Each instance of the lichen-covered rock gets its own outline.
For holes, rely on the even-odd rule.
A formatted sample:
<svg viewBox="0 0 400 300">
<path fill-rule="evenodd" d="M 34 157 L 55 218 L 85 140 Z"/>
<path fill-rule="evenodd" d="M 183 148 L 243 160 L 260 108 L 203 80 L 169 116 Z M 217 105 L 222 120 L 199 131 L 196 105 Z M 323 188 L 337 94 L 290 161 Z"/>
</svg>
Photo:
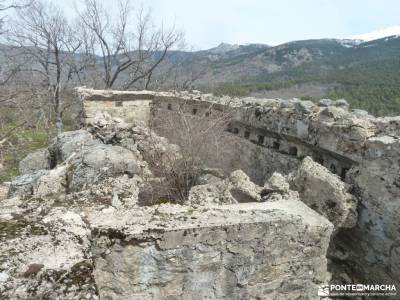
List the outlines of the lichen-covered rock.
<svg viewBox="0 0 400 300">
<path fill-rule="evenodd" d="M 15 197 L 0 201 L 0 297 L 22 299 L 128 299 L 258 299 L 269 298 L 273 299 L 312 298 L 315 294 L 317 285 L 328 281 L 326 254 L 333 226 L 327 219 L 313 211 L 300 201 L 297 192 L 290 191 L 284 177 L 275 173 L 268 182 L 269 196 L 261 198 L 262 188 L 251 181 L 244 171 L 236 170 L 225 178 L 223 170 L 203 168 L 196 186 L 190 190 L 189 199 L 181 205 L 167 203 L 159 205 L 164 198 L 157 196 L 155 203 L 144 196 L 156 193 L 153 189 L 162 188 L 166 181 L 157 171 L 157 162 L 164 165 L 180 159 L 179 148 L 146 128 L 136 127 L 99 116 L 97 124 L 89 132 L 83 131 L 65 133 L 49 149 L 59 157 L 58 165 L 51 169 L 21 176 L 11 183 L 10 195 Z"/>
<path fill-rule="evenodd" d="M 34 196 L 39 198 L 81 190 L 85 190 L 91 185 L 102 182 L 108 178 L 115 177 L 125 176 L 132 178 L 137 175 L 146 177 L 151 174 L 147 164 L 143 159 L 139 151 L 132 151 L 120 146 L 116 146 L 108 144 L 104 144 L 98 140 L 92 138 L 91 134 L 83 130 L 66 132 L 61 135 L 58 142 L 56 142 L 50 147 L 51 151 L 56 151 L 63 162 L 51 170 L 41 170 L 15 178 L 11 183 L 9 191 L 9 196 L 21 195 L 26 196 Z M 118 206 L 118 196 L 114 196 L 114 204 Z M 130 207 L 137 202 L 137 198 L 132 203 L 126 205 Z"/>
<path fill-rule="evenodd" d="M 285 177 L 283 176 L 279 173 L 275 172 L 267 181 L 264 185 L 262 192 L 263 194 L 267 194 L 273 192 L 284 193 L 288 193 L 289 191 L 289 184 Z"/>
<path fill-rule="evenodd" d="M 98 299 L 96 289 L 92 275 L 93 266 L 90 256 L 89 242 L 88 238 L 90 231 L 80 215 L 72 211 L 61 208 L 48 211 L 39 209 L 40 213 L 35 214 L 28 209 L 20 216 L 18 207 L 14 207 L 14 212 L 12 219 L 0 222 L 1 231 L 0 262 L 0 295 L 6 299 L 39 299 L 43 298 L 54 299 Z"/>
<path fill-rule="evenodd" d="M 337 107 L 339 107 L 347 111 L 348 111 L 350 106 L 348 102 L 344 99 L 339 99 L 335 101 L 334 104 Z"/>
<path fill-rule="evenodd" d="M 39 178 L 49 173 L 49 171 L 47 170 L 40 170 L 35 172 L 23 175 L 21 175 L 16 177 L 11 181 L 8 193 L 8 196 L 11 197 L 18 195 L 27 196 L 33 195 L 34 191 L 34 187 Z"/>
<path fill-rule="evenodd" d="M 67 176 L 67 166 L 60 166 L 49 171 L 38 179 L 35 183 L 33 187 L 33 191 L 32 195 L 35 197 L 42 198 L 47 197 L 51 195 L 56 195 L 62 193 L 66 193 L 68 189 Z"/>
<path fill-rule="evenodd" d="M 306 114 L 311 112 L 313 108 L 316 105 L 311 101 L 296 101 L 295 104 L 295 108 L 298 112 Z"/>
<path fill-rule="evenodd" d="M 144 180 L 135 174 L 132 178 L 126 175 L 115 177 L 109 177 L 95 184 L 91 184 L 79 190 L 69 190 L 69 194 L 51 194 L 51 197 L 47 196 L 45 200 L 49 201 L 55 199 L 59 205 L 61 205 L 73 208 L 88 209 L 106 209 L 111 207 L 115 209 L 124 209 L 133 208 L 139 206 L 139 194 L 143 181 Z"/>
<path fill-rule="evenodd" d="M 330 106 L 321 110 L 320 115 L 321 118 L 324 119 L 333 119 L 342 118 L 347 113 L 340 107 Z"/>
<path fill-rule="evenodd" d="M 188 204 L 195 206 L 204 206 L 226 204 L 234 204 L 239 202 L 232 196 L 230 190 L 231 186 L 228 182 L 224 180 L 218 179 L 211 183 L 199 185 L 192 187 L 189 193 Z"/>
<path fill-rule="evenodd" d="M 177 145 L 170 143 L 167 139 L 156 134 L 148 128 L 143 126 L 137 126 L 109 117 L 101 118 L 96 123 L 90 123 L 89 131 L 95 136 L 106 144 L 110 144 L 122 147 L 132 152 L 139 161 L 145 161 L 151 170 L 157 172 L 161 167 L 167 169 L 171 166 L 181 157 L 180 153 L 180 149 Z M 100 121 L 101 126 L 97 125 Z"/>
<path fill-rule="evenodd" d="M 297 191 L 290 190 L 290 186 L 287 178 L 279 173 L 275 172 L 271 176 L 265 183 L 260 193 L 263 200 L 260 201 L 267 202 L 287 200 L 298 199 L 299 195 Z"/>
<path fill-rule="evenodd" d="M 365 111 L 355 109 L 349 110 L 346 102 L 342 100 L 336 101 L 324 99 L 314 106 L 307 102 L 303 103 L 297 99 L 292 100 L 218 97 L 213 95 L 184 92 L 149 92 L 152 96 L 152 113 L 157 116 L 174 114 L 182 103 L 186 106 L 190 116 L 192 108 L 196 108 L 197 116 L 201 116 L 210 105 L 219 109 L 231 108 L 234 113 L 232 131 L 221 139 L 216 153 L 222 154 L 209 162 L 209 166 L 221 168 L 228 174 L 234 170 L 241 169 L 257 184 L 264 184 L 265 179 L 277 171 L 285 176 L 297 170 L 301 158 L 309 156 L 351 185 L 351 193 L 355 194 L 360 202 L 357 209 L 359 215 L 357 225 L 351 229 L 339 230 L 331 243 L 337 243 L 346 255 L 339 255 L 351 272 L 348 283 L 361 282 L 394 282 L 399 285 L 400 271 L 399 229 L 399 185 L 399 154 L 400 121 L 399 117 L 376 118 Z M 100 91 L 108 96 L 100 98 L 108 101 L 95 101 L 99 95 L 94 90 L 85 90 L 82 94 L 90 94 L 90 106 L 99 110 L 114 110 L 114 102 L 129 97 L 136 99 L 141 92 L 124 92 Z M 112 132 L 104 141 L 117 142 L 120 136 L 127 141 L 124 147 L 131 147 L 132 151 L 138 146 L 124 136 L 128 131 L 110 139 Z M 272 192 L 261 201 L 276 201 L 282 198 L 290 198 L 293 191 L 284 194 Z M 318 187 L 325 201 L 329 194 L 321 183 Z M 214 183 L 207 179 L 199 183 L 205 185 Z M 124 103 L 125 111 L 136 110 Z M 312 195 L 313 200 L 317 201 L 317 196 Z M 206 190 L 208 196 L 213 193 Z M 167 130 L 163 133 L 168 137 Z"/>
<path fill-rule="evenodd" d="M 400 136 L 400 116 L 397 116 L 393 117 L 385 117 L 373 120 L 374 124 L 376 124 L 378 131 L 386 135 L 399 136 Z"/>
<path fill-rule="evenodd" d="M 135 175 L 132 178 L 127 175 L 125 175 L 118 177 L 112 177 L 108 178 L 96 186 L 90 186 L 91 191 L 97 195 L 102 195 L 103 198 L 106 195 L 112 196 L 111 200 L 111 204 L 114 208 L 119 209 L 134 208 L 132 207 L 138 206 L 138 199 L 142 180 L 139 176 Z"/>
<path fill-rule="evenodd" d="M 357 199 L 348 192 L 348 186 L 335 175 L 325 168 L 308 157 L 303 160 L 294 180 L 302 201 L 306 203 L 307 205 L 326 217 L 334 224 L 336 229 L 341 228 L 349 228 L 354 227 L 357 221 Z"/>
<path fill-rule="evenodd" d="M 260 191 L 261 193 L 261 188 L 252 182 L 248 176 L 242 170 L 238 170 L 231 173 L 229 177 L 230 182 L 232 186 L 230 189 L 231 194 L 236 201 L 240 203 L 247 202 L 256 202 L 261 200 Z"/>
<path fill-rule="evenodd" d="M 318 102 L 318 106 L 323 107 L 327 107 L 333 105 L 333 101 L 330 99 L 320 99 Z"/>
<path fill-rule="evenodd" d="M 326 268 L 326 254 L 333 226 L 323 217 L 314 212 L 301 202 L 292 199 L 291 201 L 279 201 L 267 203 L 245 203 L 233 205 L 225 205 L 208 209 L 166 205 L 147 208 L 144 214 L 136 210 L 115 212 L 107 211 L 97 212 L 87 216 L 97 234 L 93 241 L 93 249 L 95 265 L 94 275 L 100 297 L 114 299 L 239 299 L 312 299 L 316 297 L 317 285 L 326 282 L 329 278 Z"/>
<path fill-rule="evenodd" d="M 204 205 L 202 206 L 221 204 L 229 204 L 249 202 L 256 202 L 261 201 L 261 187 L 252 182 L 248 176 L 242 170 L 236 170 L 230 174 L 230 176 L 226 179 L 222 179 L 214 176 L 210 182 L 205 184 L 197 185 L 191 188 L 188 199 L 188 204 L 193 205 Z"/>
<path fill-rule="evenodd" d="M 369 138 L 366 144 L 363 162 L 351 170 L 348 175 L 348 179 L 357 192 L 360 203 L 358 210 L 358 221 L 355 227 L 345 232 L 339 237 L 335 239 L 339 249 L 344 249 L 347 256 L 344 264 L 348 265 L 350 261 L 353 267 L 351 271 L 358 270 L 357 275 L 363 278 L 395 284 L 397 288 L 400 284 L 400 237 L 399 233 L 400 223 L 400 207 L 399 203 L 400 195 L 400 141 L 398 137 L 384 135 Z"/>
<path fill-rule="evenodd" d="M 98 140 L 94 139 L 92 135 L 86 130 L 77 130 L 75 131 L 70 131 L 62 133 L 53 143 L 49 148 L 51 152 L 55 154 L 59 161 L 64 161 L 70 157 L 73 153 L 85 151 L 88 146 L 101 143 Z"/>
<path fill-rule="evenodd" d="M 124 299 L 129 297 L 144 299 L 165 299 L 169 297 L 227 299 L 265 298 L 290 299 L 304 295 L 313 296 L 318 284 L 328 282 L 326 255 L 332 229 L 331 223 L 310 209 L 296 198 L 266 203 L 247 203 L 228 205 L 217 204 L 212 207 L 167 204 L 141 207 L 127 199 L 136 199 L 140 178 L 125 176 L 116 178 L 110 177 L 86 190 L 70 193 L 63 203 L 57 202 L 57 208 L 52 207 L 54 203 L 50 198 L 21 200 L 17 197 L 0 201 L 0 292 L 5 298 L 30 299 L 48 297 L 52 299 L 96 299 L 100 298 Z M 240 183 L 246 177 L 236 173 L 233 177 Z M 84 205 L 71 201 L 73 195 L 81 200 Z M 108 204 L 100 200 L 106 196 L 111 196 Z M 232 182 L 224 188 L 232 187 Z"/>
<path fill-rule="evenodd" d="M 134 153 L 122 147 L 103 144 L 94 144 L 89 146 L 81 153 L 71 161 L 71 166 L 68 171 L 69 184 L 69 188 L 73 190 L 78 190 L 84 187 L 104 180 L 105 178 L 119 176 L 126 174 L 129 176 L 148 174 L 149 172 L 146 162 L 142 161 L 140 158 L 136 157 Z"/>
<path fill-rule="evenodd" d="M 163 168 L 168 168 L 169 165 L 172 164 L 181 157 L 180 151 L 180 147 L 176 145 L 171 143 L 164 137 L 159 136 L 148 128 L 137 126 L 132 129 L 132 138 L 135 142 L 137 148 L 143 157 L 143 159 L 147 161 L 151 164 L 153 169 L 157 169 L 159 166 L 163 166 Z M 130 143 L 129 139 L 121 142 L 121 146 L 125 146 Z"/>
<path fill-rule="evenodd" d="M 50 152 L 46 149 L 39 149 L 27 155 L 24 159 L 20 161 L 19 166 L 19 172 L 21 175 L 31 173 L 40 170 L 46 169 L 50 169 L 51 165 L 51 159 Z"/>
</svg>

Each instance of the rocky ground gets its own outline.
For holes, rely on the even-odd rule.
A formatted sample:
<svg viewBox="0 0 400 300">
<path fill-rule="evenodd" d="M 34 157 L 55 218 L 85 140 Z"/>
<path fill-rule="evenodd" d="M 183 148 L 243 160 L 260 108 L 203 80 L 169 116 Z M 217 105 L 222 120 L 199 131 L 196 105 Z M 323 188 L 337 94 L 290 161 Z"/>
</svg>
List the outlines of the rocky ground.
<svg viewBox="0 0 400 300">
<path fill-rule="evenodd" d="M 0 299 L 133 299 L 205 299 L 309 299 L 315 296 L 317 284 L 329 281 L 326 255 L 331 237 L 340 228 L 354 227 L 357 216 L 356 199 L 348 193 L 348 186 L 336 176 L 310 158 L 305 159 L 297 171 L 287 177 L 275 172 L 262 186 L 258 186 L 240 169 L 229 174 L 213 169 L 204 169 L 203 174 L 193 186 L 185 203 L 171 203 L 165 199 L 154 199 L 155 194 L 148 190 L 157 182 L 162 186 L 163 178 L 156 177 L 146 158 L 156 150 L 161 163 L 164 155 L 179 157 L 179 147 L 156 135 L 147 128 L 130 125 L 106 115 L 100 115 L 87 130 L 66 132 L 48 148 L 32 153 L 20 163 L 20 175 L 7 185 L 0 186 Z"/>
</svg>

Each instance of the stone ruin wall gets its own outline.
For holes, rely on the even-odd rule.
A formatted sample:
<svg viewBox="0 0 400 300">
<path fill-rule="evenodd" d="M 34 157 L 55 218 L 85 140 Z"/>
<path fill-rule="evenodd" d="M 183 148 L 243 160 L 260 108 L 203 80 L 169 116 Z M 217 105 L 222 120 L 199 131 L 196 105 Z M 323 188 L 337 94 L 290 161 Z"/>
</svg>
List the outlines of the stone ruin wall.
<svg viewBox="0 0 400 300">
<path fill-rule="evenodd" d="M 150 111 L 150 107 L 154 94 L 150 92 L 142 92 L 139 94 L 133 96 L 131 92 L 119 92 L 117 98 L 114 92 L 101 90 L 87 92 L 83 89 L 79 89 L 79 96 L 86 101 L 82 101 L 82 106 L 84 114 L 84 122 L 91 122 L 99 110 L 109 113 L 113 117 L 123 118 L 127 122 L 142 122 L 146 124 L 149 122 Z"/>
<path fill-rule="evenodd" d="M 224 152 L 224 161 L 220 161 L 220 167 L 227 168 L 242 169 L 258 183 L 275 170 L 286 174 L 294 170 L 303 157 L 310 156 L 316 161 L 325 166 L 352 186 L 352 193 L 359 198 L 357 226 L 350 229 L 342 229 L 334 236 L 330 246 L 329 258 L 346 273 L 351 275 L 351 282 L 391 283 L 400 284 L 400 139 L 400 117 L 375 118 L 362 111 L 356 110 L 350 112 L 347 103 L 343 101 L 330 102 L 326 100 L 316 104 L 306 101 L 292 100 L 288 101 L 269 99 L 235 99 L 221 98 L 195 93 L 109 92 L 106 100 L 97 101 L 97 96 L 84 97 L 85 90 L 78 90 L 78 94 L 83 95 L 84 118 L 89 119 L 94 117 L 94 111 L 104 110 L 116 117 L 129 117 L 134 121 L 144 121 L 151 120 L 152 116 L 173 113 L 175 108 L 184 103 L 188 114 L 200 116 L 212 103 L 216 109 L 227 104 L 234 113 L 234 118 L 228 129 Z M 139 113 L 132 111 L 139 107 Z M 90 90 L 91 95 L 96 93 Z"/>
<path fill-rule="evenodd" d="M 219 119 L 218 114 L 227 115 L 231 120 L 225 135 L 218 136 L 221 140 L 208 144 L 215 156 L 210 158 L 208 165 L 224 170 L 227 175 L 235 170 L 240 169 L 250 176 L 253 181 L 261 185 L 276 171 L 286 174 L 298 168 L 300 161 L 293 157 L 289 157 L 282 151 L 276 151 L 267 144 L 269 138 L 265 137 L 265 143 L 262 145 L 258 142 L 254 132 L 249 129 L 249 136 L 245 137 L 246 131 L 242 129 L 246 126 L 237 121 L 241 118 L 238 108 L 229 107 L 228 110 L 222 105 L 218 103 L 213 103 L 181 98 L 172 96 L 155 97 L 152 104 L 152 121 L 151 126 L 163 136 L 167 137 L 173 142 L 180 142 L 174 140 L 174 134 L 169 133 L 170 128 L 163 126 L 163 120 L 168 119 L 168 122 L 174 122 L 174 116 L 176 119 L 175 123 L 179 123 L 179 112 L 184 112 L 188 117 L 188 121 L 192 118 L 201 118 L 206 123 L 209 119 L 204 115 L 209 113 L 217 117 L 214 120 L 210 115 L 211 123 Z"/>
</svg>

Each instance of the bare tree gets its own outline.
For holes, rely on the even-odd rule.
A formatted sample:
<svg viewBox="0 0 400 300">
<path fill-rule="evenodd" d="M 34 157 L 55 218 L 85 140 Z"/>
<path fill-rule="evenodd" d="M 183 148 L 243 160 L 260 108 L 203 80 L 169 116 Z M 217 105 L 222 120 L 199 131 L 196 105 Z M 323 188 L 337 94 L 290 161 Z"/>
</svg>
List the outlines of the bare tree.
<svg viewBox="0 0 400 300">
<path fill-rule="evenodd" d="M 63 97 L 62 93 L 76 71 L 76 66 L 75 55 L 80 48 L 82 43 L 76 36 L 75 31 L 59 8 L 49 3 L 45 3 L 40 1 L 34 1 L 28 7 L 18 10 L 16 20 L 13 22 L 8 34 L 8 40 L 13 46 L 14 51 L 17 51 L 20 56 L 30 61 L 30 67 L 24 70 L 27 75 L 33 75 L 32 80 L 36 80 L 39 84 L 43 84 L 47 90 L 48 102 L 55 115 L 55 120 L 57 131 L 57 136 L 59 136 L 63 130 L 63 124 L 62 120 L 64 109 Z"/>
<path fill-rule="evenodd" d="M 32 2 L 32 0 L 28 1 L 16 1 L 18 0 L 12 1 L 4 0 L 0 0 L 0 14 L 8 11 L 11 9 L 19 9 L 28 7 Z M 4 23 L 6 19 L 6 16 L 2 15 L 0 15 L 0 34 L 2 34 L 4 33 L 3 28 Z"/>
<path fill-rule="evenodd" d="M 153 202 L 161 201 L 160 199 L 181 203 L 187 199 L 191 187 L 197 184 L 200 176 L 206 167 L 208 167 L 212 161 L 218 160 L 222 154 L 220 150 L 220 146 L 223 141 L 223 136 L 227 128 L 233 117 L 233 112 L 229 104 L 223 105 L 211 103 L 208 106 L 203 104 L 198 106 L 192 102 L 184 102 L 165 112 L 157 111 L 153 119 L 151 129 L 157 133 L 168 138 L 169 141 L 179 146 L 179 151 L 165 151 L 165 147 L 160 147 L 156 140 L 150 146 L 150 151 L 144 154 L 146 160 L 149 164 L 154 174 L 162 180 L 151 182 L 148 190 L 152 191 Z"/>
<path fill-rule="evenodd" d="M 25 61 L 18 60 L 9 52 L 9 48 L 4 46 L 0 48 L 2 56 L 4 59 L 0 67 L 0 86 L 4 86 L 6 84 L 19 72 L 20 68 L 24 65 Z M 3 36 L 6 32 L 4 26 L 5 21 L 7 20 L 7 14 L 3 16 L 3 13 L 7 13 L 12 9 L 20 9 L 28 7 L 31 3 L 31 1 L 12 1 L 0 0 L 0 36 Z M 9 95 L 0 100 L 6 101 L 9 97 Z"/>
<path fill-rule="evenodd" d="M 106 10 L 95 0 L 84 0 L 85 8 L 80 14 L 81 22 L 94 37 L 95 42 L 91 49 L 93 56 L 97 54 L 101 54 L 101 73 L 105 88 L 110 88 L 116 86 L 118 81 L 118 85 L 124 89 L 128 89 L 133 87 L 140 82 L 144 82 L 144 86 L 148 87 L 154 71 L 165 58 L 168 51 L 173 47 L 183 40 L 182 34 L 173 27 L 167 30 L 164 26 L 156 27 L 153 22 L 151 13 L 141 8 L 135 14 L 131 8 L 129 0 L 121 1 L 119 3 L 118 15 L 116 17 Z"/>
<path fill-rule="evenodd" d="M 0 110 L 11 102 L 15 102 L 15 98 L 19 95 L 19 91 L 12 91 L 7 85 L 15 76 L 26 61 L 18 59 L 16 56 L 9 53 L 9 48 L 3 45 L 0 49 L 2 60 L 0 67 L 0 86 L 1 90 L 0 103 Z M 9 2 L 11 1 L 0 0 L 0 37 L 3 37 L 4 33 L 4 25 L 7 15 L 2 15 L 12 9 L 21 9 L 29 6 L 31 2 L 21 1 L 17 1 Z M 11 127 L 7 126 L 7 119 L 6 121 L 3 115 L 0 121 L 0 163 L 2 160 L 2 156 L 4 144 L 8 141 L 9 138 L 17 129 L 26 124 L 25 120 Z"/>
</svg>

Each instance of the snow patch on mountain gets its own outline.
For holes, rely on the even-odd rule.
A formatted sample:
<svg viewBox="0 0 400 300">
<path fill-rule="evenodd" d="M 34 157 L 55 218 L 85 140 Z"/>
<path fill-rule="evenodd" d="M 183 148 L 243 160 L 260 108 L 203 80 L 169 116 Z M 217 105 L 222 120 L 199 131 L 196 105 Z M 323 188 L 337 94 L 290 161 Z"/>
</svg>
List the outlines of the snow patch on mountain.
<svg viewBox="0 0 400 300">
<path fill-rule="evenodd" d="M 367 42 L 393 36 L 400 36 L 400 25 L 396 25 L 398 26 L 393 26 L 382 29 L 368 33 L 357 35 L 348 38 L 354 40 L 359 40 L 365 42 Z"/>
</svg>

